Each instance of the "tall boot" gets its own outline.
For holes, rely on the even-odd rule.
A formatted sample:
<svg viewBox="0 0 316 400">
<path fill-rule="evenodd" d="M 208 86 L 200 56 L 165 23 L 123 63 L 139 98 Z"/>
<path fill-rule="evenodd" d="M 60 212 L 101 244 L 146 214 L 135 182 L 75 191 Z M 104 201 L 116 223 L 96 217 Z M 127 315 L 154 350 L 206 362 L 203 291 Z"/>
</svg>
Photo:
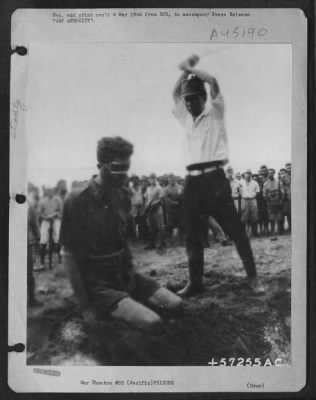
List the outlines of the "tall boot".
<svg viewBox="0 0 316 400">
<path fill-rule="evenodd" d="M 177 292 L 178 295 L 184 297 L 189 297 L 194 296 L 202 292 L 204 288 L 203 283 L 204 258 L 204 253 L 203 248 L 202 250 L 191 252 L 189 252 L 189 281 L 184 288 Z"/>
<path fill-rule="evenodd" d="M 265 290 L 263 286 L 257 277 L 256 268 L 253 256 L 249 257 L 241 257 L 244 268 L 247 274 L 248 285 L 253 292 L 257 294 L 262 294 L 266 291 Z"/>
</svg>

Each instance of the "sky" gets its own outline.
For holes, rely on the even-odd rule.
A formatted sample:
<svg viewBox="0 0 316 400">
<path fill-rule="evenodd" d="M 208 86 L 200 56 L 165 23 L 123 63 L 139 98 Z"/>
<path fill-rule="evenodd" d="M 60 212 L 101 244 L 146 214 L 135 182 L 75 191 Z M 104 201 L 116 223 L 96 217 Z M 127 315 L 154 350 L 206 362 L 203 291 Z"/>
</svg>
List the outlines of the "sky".
<svg viewBox="0 0 316 400">
<path fill-rule="evenodd" d="M 60 179 L 71 181 L 88 179 L 96 170 L 96 143 L 99 138 L 105 136 L 121 136 L 131 141 L 135 148 L 132 160 L 131 173 L 144 174 L 155 172 L 159 174 L 172 172 L 181 175 L 185 174 L 183 143 L 184 136 L 182 127 L 172 114 L 173 105 L 172 91 L 180 73 L 178 64 L 192 54 L 199 54 L 200 61 L 197 67 L 206 71 L 217 78 L 225 101 L 226 108 L 225 120 L 229 143 L 230 163 L 236 172 L 250 168 L 256 172 L 262 163 L 278 169 L 291 159 L 291 46 L 286 44 L 261 44 L 155 43 L 77 44 L 33 45 L 30 49 L 30 59 L 27 92 L 26 130 L 28 159 L 28 180 L 38 185 L 53 186 Z"/>
</svg>

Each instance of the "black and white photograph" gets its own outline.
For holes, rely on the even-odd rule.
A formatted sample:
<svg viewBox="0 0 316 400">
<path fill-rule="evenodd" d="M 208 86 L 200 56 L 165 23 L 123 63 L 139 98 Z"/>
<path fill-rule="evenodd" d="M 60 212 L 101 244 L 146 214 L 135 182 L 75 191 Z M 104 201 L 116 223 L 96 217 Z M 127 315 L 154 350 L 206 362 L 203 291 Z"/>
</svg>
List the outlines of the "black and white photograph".
<svg viewBox="0 0 316 400">
<path fill-rule="evenodd" d="M 304 260 L 305 244 L 303 235 L 306 190 L 304 173 L 306 125 L 303 121 L 301 133 L 296 130 L 306 114 L 306 87 L 302 86 L 307 66 L 294 64 L 298 56 L 293 43 L 273 38 L 267 25 L 250 23 L 252 10 L 118 10 L 47 10 L 42 12 L 62 37 L 55 40 L 34 40 L 37 33 L 32 27 L 25 58 L 15 54 L 11 92 L 11 145 L 12 181 L 22 185 L 27 200 L 23 213 L 24 263 L 11 271 L 23 270 L 23 306 L 25 310 L 26 365 L 37 378 L 56 380 L 48 385 L 58 385 L 58 377 L 48 377 L 64 367 L 106 368 L 111 374 L 72 376 L 78 391 L 174 391 L 180 367 L 205 367 L 204 383 L 197 382 L 197 387 L 225 391 L 224 381 L 237 371 L 243 375 L 251 367 L 252 374 L 269 370 L 270 388 L 278 384 L 271 378 L 275 374 L 287 375 L 297 354 L 297 334 L 304 338 L 304 325 L 294 321 L 303 310 L 302 299 L 296 303 L 298 290 L 304 290 L 305 264 L 297 265 L 297 260 Z M 259 391 L 270 390 L 264 378 L 243 377 L 242 390 Z M 111 20 L 112 37 L 103 34 L 98 42 L 89 31 L 92 24 Z M 183 30 L 187 20 L 188 31 L 182 41 L 176 39 L 173 22 L 178 18 Z M 205 40 L 197 40 L 193 32 L 200 20 L 205 26 Z M 221 375 L 212 388 L 205 376 L 216 370 Z M 134 374 L 119 376 L 120 367 L 134 367 Z M 156 373 L 149 367 L 161 367 L 172 374 Z M 17 32 L 23 17 L 22 10 L 16 16 Z M 74 41 L 76 29 L 84 40 Z M 188 380 L 185 368 L 181 368 L 183 381 Z M 277 14 L 269 23 L 277 25 Z M 301 279 L 293 281 L 293 275 L 301 274 Z M 37 11 L 34 22 L 42 15 Z M 20 159 L 20 169 L 14 165 Z"/>
</svg>

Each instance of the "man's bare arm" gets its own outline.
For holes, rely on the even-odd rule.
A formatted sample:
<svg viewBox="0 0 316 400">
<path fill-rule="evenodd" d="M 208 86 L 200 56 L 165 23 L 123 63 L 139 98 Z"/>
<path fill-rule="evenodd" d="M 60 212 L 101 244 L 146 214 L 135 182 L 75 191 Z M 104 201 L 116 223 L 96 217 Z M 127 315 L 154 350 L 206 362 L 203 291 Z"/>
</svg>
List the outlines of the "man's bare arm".
<svg viewBox="0 0 316 400">
<path fill-rule="evenodd" d="M 179 68 L 179 69 L 183 71 L 181 75 L 176 83 L 173 93 L 173 98 L 175 102 L 175 103 L 179 102 L 181 94 L 181 86 L 182 82 L 186 79 L 191 72 L 190 73 L 190 68 L 192 68 L 199 62 L 199 58 L 197 55 L 193 55 L 184 61 L 180 63 Z"/>
</svg>

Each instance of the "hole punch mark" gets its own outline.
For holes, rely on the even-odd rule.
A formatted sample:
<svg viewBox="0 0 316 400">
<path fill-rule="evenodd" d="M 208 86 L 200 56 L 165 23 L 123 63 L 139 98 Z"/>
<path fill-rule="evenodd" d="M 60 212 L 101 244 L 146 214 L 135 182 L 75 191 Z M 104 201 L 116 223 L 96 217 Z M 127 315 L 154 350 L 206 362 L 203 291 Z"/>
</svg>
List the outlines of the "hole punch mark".
<svg viewBox="0 0 316 400">
<path fill-rule="evenodd" d="M 27 55 L 28 51 L 28 49 L 24 46 L 17 46 L 13 49 L 11 54 L 16 53 L 21 56 L 23 56 Z"/>
<path fill-rule="evenodd" d="M 22 194 L 16 194 L 15 199 L 18 204 L 22 204 L 25 203 L 26 200 L 26 196 Z"/>
<path fill-rule="evenodd" d="M 12 346 L 9 345 L 8 348 L 8 352 L 13 352 L 11 351 L 18 352 L 23 352 L 25 349 L 25 345 L 22 343 L 18 343 Z"/>
</svg>

